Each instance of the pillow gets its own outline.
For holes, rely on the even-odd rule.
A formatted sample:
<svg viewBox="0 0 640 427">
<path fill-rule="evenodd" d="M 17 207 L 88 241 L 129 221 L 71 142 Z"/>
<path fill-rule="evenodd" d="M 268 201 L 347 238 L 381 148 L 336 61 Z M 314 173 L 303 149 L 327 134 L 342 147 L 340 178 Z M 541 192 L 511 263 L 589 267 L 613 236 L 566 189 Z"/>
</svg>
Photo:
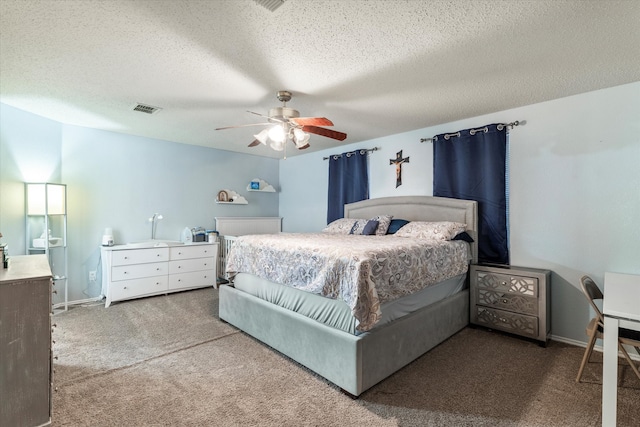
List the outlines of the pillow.
<svg viewBox="0 0 640 427">
<path fill-rule="evenodd" d="M 354 224 L 349 234 L 360 235 L 374 235 L 378 226 L 378 221 L 370 220 L 357 220 Z"/>
<path fill-rule="evenodd" d="M 386 234 L 393 216 L 389 215 L 379 215 L 374 217 L 370 219 L 377 222 L 378 220 L 378 226 L 375 232 L 376 235 L 384 235 Z"/>
<path fill-rule="evenodd" d="M 393 234 L 397 232 L 400 228 L 410 222 L 410 221 L 402 219 L 392 219 L 389 226 L 386 234 Z"/>
<path fill-rule="evenodd" d="M 342 234 L 349 234 L 356 221 L 360 221 L 358 219 L 348 218 L 341 218 L 332 222 L 325 227 L 322 232 Z M 366 221 L 365 219 L 361 221 Z"/>
<path fill-rule="evenodd" d="M 442 240 L 446 241 L 451 240 L 458 234 L 466 230 L 466 224 L 448 221 L 432 222 L 413 221 L 400 228 L 395 234 L 395 236 L 402 237 L 409 237 L 436 240 Z"/>
<path fill-rule="evenodd" d="M 469 243 L 473 243 L 475 241 L 474 240 L 466 231 L 456 235 L 452 240 L 461 240 L 465 241 Z"/>
<path fill-rule="evenodd" d="M 361 235 L 363 230 L 367 224 L 369 220 L 363 219 L 357 219 L 351 221 L 355 221 L 352 226 L 348 234 L 354 234 Z"/>
</svg>

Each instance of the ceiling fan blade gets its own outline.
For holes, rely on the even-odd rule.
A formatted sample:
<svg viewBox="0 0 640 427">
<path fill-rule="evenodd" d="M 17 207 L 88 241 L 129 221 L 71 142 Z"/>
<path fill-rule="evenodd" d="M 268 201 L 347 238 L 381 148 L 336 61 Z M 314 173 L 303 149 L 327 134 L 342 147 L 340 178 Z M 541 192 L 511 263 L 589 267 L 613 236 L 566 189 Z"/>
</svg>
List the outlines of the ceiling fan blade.
<svg viewBox="0 0 640 427">
<path fill-rule="evenodd" d="M 247 112 L 253 114 L 267 119 L 271 121 L 272 122 L 276 122 L 283 123 L 286 121 L 273 117 L 272 117 L 258 113 L 247 110 Z"/>
<path fill-rule="evenodd" d="M 306 149 L 310 147 L 310 145 L 308 142 L 307 144 L 301 147 L 298 147 L 299 151 L 300 150 Z"/>
<path fill-rule="evenodd" d="M 308 125 L 313 126 L 334 126 L 332 121 L 324 117 L 298 117 L 289 119 L 299 125 L 304 126 Z"/>
<path fill-rule="evenodd" d="M 222 130 L 227 129 L 238 128 L 254 126 L 266 126 L 272 124 L 270 123 L 253 123 L 255 124 L 250 124 L 240 125 L 230 126 L 217 128 L 214 130 Z"/>
<path fill-rule="evenodd" d="M 315 134 L 342 141 L 347 138 L 347 134 L 340 132 L 315 126 L 302 126 L 302 130 L 306 132 Z"/>
<path fill-rule="evenodd" d="M 247 146 L 249 147 L 254 147 L 260 144 L 261 142 L 258 140 L 256 139 Z"/>
</svg>

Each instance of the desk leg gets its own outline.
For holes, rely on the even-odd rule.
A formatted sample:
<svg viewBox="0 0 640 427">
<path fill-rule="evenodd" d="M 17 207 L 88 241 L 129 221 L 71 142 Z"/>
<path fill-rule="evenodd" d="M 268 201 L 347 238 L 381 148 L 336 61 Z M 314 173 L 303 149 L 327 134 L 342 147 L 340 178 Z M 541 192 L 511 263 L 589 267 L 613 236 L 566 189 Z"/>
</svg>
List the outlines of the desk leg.
<svg viewBox="0 0 640 427">
<path fill-rule="evenodd" d="M 617 409 L 617 381 L 618 359 L 618 334 L 619 324 L 618 319 L 606 316 L 605 315 L 604 324 L 603 355 L 603 375 L 602 398 L 602 427 L 612 427 L 616 425 Z"/>
</svg>

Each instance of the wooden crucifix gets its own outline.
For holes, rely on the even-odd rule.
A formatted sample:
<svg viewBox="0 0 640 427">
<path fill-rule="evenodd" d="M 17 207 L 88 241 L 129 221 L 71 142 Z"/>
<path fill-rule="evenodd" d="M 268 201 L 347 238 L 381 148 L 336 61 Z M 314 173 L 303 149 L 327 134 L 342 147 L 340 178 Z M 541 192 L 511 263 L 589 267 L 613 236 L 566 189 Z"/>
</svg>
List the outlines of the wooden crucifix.
<svg viewBox="0 0 640 427">
<path fill-rule="evenodd" d="M 405 163 L 409 163 L 409 157 L 403 158 L 402 155 L 402 150 L 396 154 L 396 158 L 394 159 L 390 159 L 390 165 L 395 164 L 396 168 L 396 188 L 402 185 L 402 175 L 401 177 L 402 169 L 402 164 Z"/>
</svg>

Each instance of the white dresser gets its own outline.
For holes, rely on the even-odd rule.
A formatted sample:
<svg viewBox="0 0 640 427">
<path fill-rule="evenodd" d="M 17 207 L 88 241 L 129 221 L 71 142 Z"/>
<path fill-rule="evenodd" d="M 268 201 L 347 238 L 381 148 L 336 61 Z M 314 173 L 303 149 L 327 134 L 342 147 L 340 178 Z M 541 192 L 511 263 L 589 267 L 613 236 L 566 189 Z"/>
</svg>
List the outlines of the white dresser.
<svg viewBox="0 0 640 427">
<path fill-rule="evenodd" d="M 103 247 L 101 251 L 103 267 L 102 274 L 102 292 L 106 299 L 104 307 L 109 307 L 112 302 L 216 285 L 216 270 L 218 243 L 211 243 L 203 242 L 184 245 L 158 245 L 151 247 L 141 247 L 137 245 L 118 245 L 110 247 Z"/>
</svg>

